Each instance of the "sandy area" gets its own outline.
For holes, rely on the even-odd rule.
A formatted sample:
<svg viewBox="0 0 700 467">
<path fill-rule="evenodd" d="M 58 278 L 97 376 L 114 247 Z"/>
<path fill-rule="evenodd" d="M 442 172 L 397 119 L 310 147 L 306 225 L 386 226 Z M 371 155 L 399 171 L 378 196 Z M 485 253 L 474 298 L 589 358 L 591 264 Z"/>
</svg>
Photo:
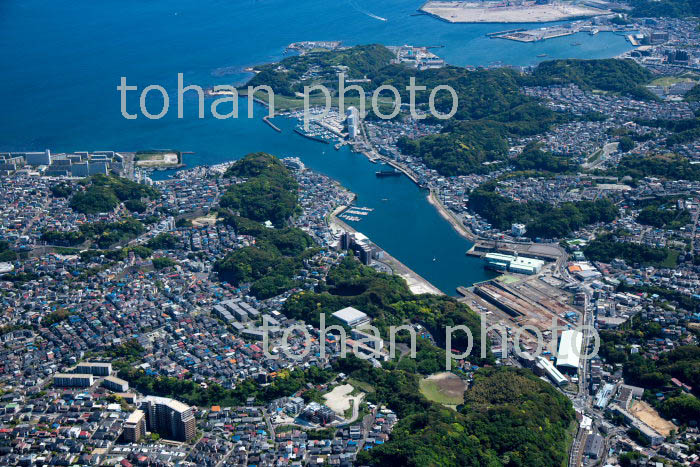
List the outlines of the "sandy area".
<svg viewBox="0 0 700 467">
<path fill-rule="evenodd" d="M 442 295 L 439 290 L 433 287 L 428 286 L 425 282 L 417 279 L 413 276 L 408 274 L 397 274 L 401 277 L 404 278 L 411 292 L 417 295 L 423 294 L 427 294 Z"/>
<path fill-rule="evenodd" d="M 671 422 L 662 418 L 656 410 L 643 401 L 635 401 L 629 410 L 631 414 L 633 414 L 647 425 L 659 433 L 664 436 L 668 436 L 671 430 L 677 430 L 677 427 Z"/>
<path fill-rule="evenodd" d="M 215 225 L 217 220 L 217 216 L 215 214 L 213 215 L 204 216 L 193 219 L 192 218 L 192 223 L 195 227 L 199 227 L 207 225 L 211 226 Z"/>
<path fill-rule="evenodd" d="M 585 6 L 559 3 L 546 5 L 529 5 L 505 7 L 485 6 L 481 3 L 454 1 L 431 1 L 422 6 L 420 10 L 452 23 L 526 23 L 559 21 L 563 19 L 596 16 L 610 13 L 609 11 Z"/>
<path fill-rule="evenodd" d="M 350 394 L 354 389 L 352 385 L 346 384 L 337 386 L 330 392 L 322 396 L 326 401 L 326 405 L 342 417 L 346 410 L 351 407 L 351 400 L 354 407 L 358 407 L 365 393 L 360 393 L 356 396 L 351 396 Z"/>
</svg>

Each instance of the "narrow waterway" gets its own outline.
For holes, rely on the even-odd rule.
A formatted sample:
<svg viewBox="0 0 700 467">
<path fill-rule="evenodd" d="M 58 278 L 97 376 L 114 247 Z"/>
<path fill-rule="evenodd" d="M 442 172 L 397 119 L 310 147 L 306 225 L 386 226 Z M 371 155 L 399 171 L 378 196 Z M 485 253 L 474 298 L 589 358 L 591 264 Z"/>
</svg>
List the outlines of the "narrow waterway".
<svg viewBox="0 0 700 467">
<path fill-rule="evenodd" d="M 486 38 L 488 32 L 534 25 L 450 24 L 414 13 L 424 0 L 347 1 L 301 0 L 290 2 L 286 0 L 104 0 L 99 2 L 84 0 L 4 0 L 0 2 L 0 97 L 5 112 L 0 113 L 0 151 L 44 150 L 63 151 L 171 148 L 196 152 L 185 160 L 188 165 L 213 164 L 241 157 L 249 152 L 265 151 L 281 157 L 298 155 L 309 167 L 333 177 L 358 195 L 358 204 L 375 210 L 355 226 L 388 252 L 448 294 L 455 294 L 455 288 L 488 277 L 479 261 L 464 256 L 470 244 L 457 234 L 426 200 L 424 194 L 405 177 L 376 179 L 377 167 L 362 156 L 303 139 L 291 131 L 292 121 L 274 120 L 284 131 L 278 134 L 260 120 L 264 111 L 260 107 L 254 120 L 245 118 L 245 105 L 241 106 L 241 118 L 224 121 L 213 119 L 207 108 L 207 118 L 199 119 L 191 97 L 186 98 L 184 118 L 177 118 L 176 75 L 183 72 L 186 83 L 204 87 L 242 82 L 250 76 L 244 69 L 253 64 L 280 60 L 288 43 L 307 40 L 341 40 L 346 44 L 429 45 L 451 64 L 480 66 L 491 64 L 532 65 L 542 60 L 563 57 L 586 58 L 613 57 L 630 48 L 623 37 L 612 34 L 578 35 L 529 44 Z M 163 85 L 170 95 L 170 111 L 163 120 L 147 120 L 143 115 L 130 121 L 122 117 L 117 89 L 121 76 L 132 86 Z M 131 92 L 127 104 L 128 113 L 138 113 L 139 92 Z M 147 102 L 152 114 L 159 113 L 163 103 L 151 93 Z"/>
</svg>

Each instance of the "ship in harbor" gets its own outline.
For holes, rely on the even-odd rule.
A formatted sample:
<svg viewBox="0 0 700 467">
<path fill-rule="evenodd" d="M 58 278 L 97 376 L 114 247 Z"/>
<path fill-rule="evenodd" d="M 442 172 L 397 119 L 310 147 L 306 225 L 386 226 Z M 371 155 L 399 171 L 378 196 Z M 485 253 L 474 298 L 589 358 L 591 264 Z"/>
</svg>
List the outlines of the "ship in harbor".
<svg viewBox="0 0 700 467">
<path fill-rule="evenodd" d="M 384 170 L 378 171 L 374 174 L 378 177 L 392 177 L 401 176 L 402 174 L 401 172 L 395 169 L 392 169 L 388 170 Z"/>
</svg>

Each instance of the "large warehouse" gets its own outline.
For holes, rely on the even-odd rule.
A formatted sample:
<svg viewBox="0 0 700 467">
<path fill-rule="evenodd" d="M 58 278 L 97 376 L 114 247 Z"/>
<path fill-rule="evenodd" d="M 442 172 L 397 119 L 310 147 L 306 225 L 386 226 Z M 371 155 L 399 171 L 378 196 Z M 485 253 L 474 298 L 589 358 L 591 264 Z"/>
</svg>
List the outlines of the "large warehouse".
<svg viewBox="0 0 700 467">
<path fill-rule="evenodd" d="M 579 366 L 580 357 L 582 350 L 583 335 L 580 331 L 568 330 L 561 333 L 557 359 L 557 367 L 576 370 Z"/>
<path fill-rule="evenodd" d="M 338 319 L 343 322 L 350 327 L 354 328 L 370 322 L 369 317 L 363 312 L 352 307 L 347 307 L 333 313 L 332 316 Z"/>
<path fill-rule="evenodd" d="M 487 268 L 502 271 L 508 270 L 508 271 L 516 273 L 532 275 L 539 273 L 544 265 L 544 261 L 532 258 L 495 253 L 489 253 L 484 256 Z"/>
</svg>

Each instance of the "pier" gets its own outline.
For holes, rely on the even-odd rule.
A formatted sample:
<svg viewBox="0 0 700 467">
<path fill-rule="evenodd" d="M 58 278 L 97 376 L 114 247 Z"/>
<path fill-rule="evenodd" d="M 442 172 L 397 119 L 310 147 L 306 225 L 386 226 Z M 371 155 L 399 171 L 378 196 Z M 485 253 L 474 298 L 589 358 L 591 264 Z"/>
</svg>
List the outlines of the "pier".
<svg viewBox="0 0 700 467">
<path fill-rule="evenodd" d="M 446 295 L 432 284 L 385 251 L 373 243 L 373 246 L 379 251 L 384 252 L 380 262 L 390 267 L 394 273 L 405 279 L 409 288 L 414 294 L 422 294 L 427 293 L 435 295 Z M 335 215 L 339 212 L 343 211 L 346 207 L 340 207 L 330 215 L 329 224 L 337 229 L 353 233 L 357 231 L 341 220 Z M 358 209 L 360 208 L 349 207 L 352 209 Z"/>
<path fill-rule="evenodd" d="M 280 133 L 283 131 L 273 123 L 270 121 L 269 116 L 264 116 L 262 119 L 263 121 L 276 131 Z"/>
<path fill-rule="evenodd" d="M 494 37 L 518 32 L 525 31 L 525 28 L 515 28 L 517 29 L 513 29 L 495 32 L 487 33 L 485 34 L 487 37 L 494 38 Z"/>
</svg>

